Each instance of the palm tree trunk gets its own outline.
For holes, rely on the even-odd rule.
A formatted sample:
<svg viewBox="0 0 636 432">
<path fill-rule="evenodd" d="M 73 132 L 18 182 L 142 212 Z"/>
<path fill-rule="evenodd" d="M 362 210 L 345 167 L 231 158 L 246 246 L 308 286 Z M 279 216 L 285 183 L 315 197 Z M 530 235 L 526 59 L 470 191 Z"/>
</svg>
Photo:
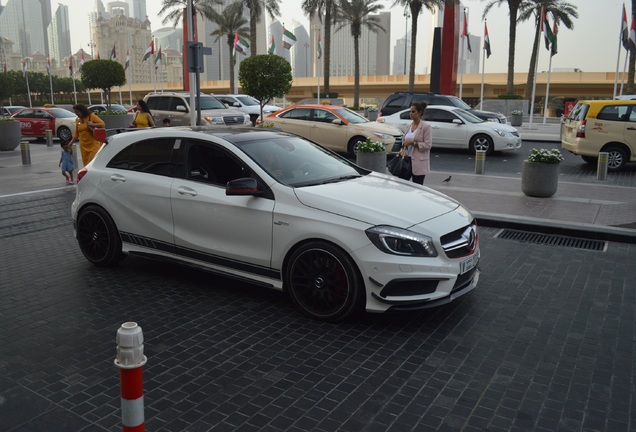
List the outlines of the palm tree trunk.
<svg viewBox="0 0 636 432">
<path fill-rule="evenodd" d="M 417 18 L 419 15 L 419 10 L 416 15 L 412 9 L 411 12 L 412 17 L 411 24 L 411 39 L 409 73 L 409 91 L 415 91 L 414 84 L 416 52 L 417 30 Z M 405 43 L 406 45 L 407 39 L 405 34 Z M 406 59 L 403 60 L 406 61 Z"/>
<path fill-rule="evenodd" d="M 324 63 L 324 89 L 325 95 L 329 94 L 330 90 L 330 67 L 331 27 L 332 19 L 331 15 L 332 3 L 330 0 L 327 0 L 325 10 L 325 43 L 324 50 L 325 54 Z"/>
<path fill-rule="evenodd" d="M 228 34 L 227 38 L 227 42 L 229 49 L 228 51 L 229 55 L 230 75 L 230 94 L 235 94 L 237 93 L 234 88 L 235 76 L 235 64 L 232 51 L 233 51 L 233 36 Z"/>
<path fill-rule="evenodd" d="M 511 2 L 509 2 L 510 11 L 509 16 L 509 45 L 508 62 L 507 83 L 506 92 L 511 95 L 514 94 L 514 62 L 515 54 L 516 32 L 516 28 L 518 5 L 516 5 Z"/>
<path fill-rule="evenodd" d="M 359 36 L 354 36 L 354 103 L 353 107 L 359 107 L 360 79 L 360 67 L 359 62 L 360 64 L 359 55 Z"/>
<path fill-rule="evenodd" d="M 534 39 L 532 52 L 528 74 L 524 98 L 528 99 L 531 97 L 533 88 L 534 80 L 536 79 L 535 75 L 537 52 L 539 43 L 540 33 L 539 28 L 539 24 L 540 17 L 537 17 L 535 29 L 535 35 Z"/>
<path fill-rule="evenodd" d="M 629 63 L 628 76 L 626 90 L 625 94 L 634 94 L 635 71 L 636 63 L 636 54 L 634 50 L 630 48 L 629 53 Z M 631 0 L 632 10 L 631 8 L 632 14 L 632 21 L 633 23 L 636 16 L 636 0 Z"/>
<path fill-rule="evenodd" d="M 251 9 L 250 10 L 250 56 L 253 56 L 257 54 L 257 28 L 256 30 L 257 25 L 255 17 Z"/>
</svg>

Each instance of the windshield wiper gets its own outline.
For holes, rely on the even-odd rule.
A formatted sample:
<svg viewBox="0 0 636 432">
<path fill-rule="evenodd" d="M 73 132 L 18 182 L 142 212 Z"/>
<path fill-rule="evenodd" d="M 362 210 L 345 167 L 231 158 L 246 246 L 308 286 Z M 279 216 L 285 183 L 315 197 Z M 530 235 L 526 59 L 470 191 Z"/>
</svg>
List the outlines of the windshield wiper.
<svg viewBox="0 0 636 432">
<path fill-rule="evenodd" d="M 336 183 L 342 181 L 358 178 L 363 176 L 356 174 L 354 175 L 349 175 L 325 180 L 317 184 L 323 184 Z"/>
</svg>

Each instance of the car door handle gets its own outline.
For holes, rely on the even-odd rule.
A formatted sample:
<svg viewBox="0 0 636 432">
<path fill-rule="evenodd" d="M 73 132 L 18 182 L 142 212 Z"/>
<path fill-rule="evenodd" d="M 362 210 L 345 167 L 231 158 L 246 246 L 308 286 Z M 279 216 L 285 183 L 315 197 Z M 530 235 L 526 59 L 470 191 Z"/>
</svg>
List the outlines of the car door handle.
<svg viewBox="0 0 636 432">
<path fill-rule="evenodd" d="M 125 176 L 118 174 L 114 174 L 110 177 L 112 181 L 114 181 L 125 182 L 126 180 Z"/>
<path fill-rule="evenodd" d="M 181 195 L 197 196 L 198 195 L 196 191 L 190 188 L 186 187 L 180 187 L 177 189 L 177 193 L 178 193 Z"/>
</svg>

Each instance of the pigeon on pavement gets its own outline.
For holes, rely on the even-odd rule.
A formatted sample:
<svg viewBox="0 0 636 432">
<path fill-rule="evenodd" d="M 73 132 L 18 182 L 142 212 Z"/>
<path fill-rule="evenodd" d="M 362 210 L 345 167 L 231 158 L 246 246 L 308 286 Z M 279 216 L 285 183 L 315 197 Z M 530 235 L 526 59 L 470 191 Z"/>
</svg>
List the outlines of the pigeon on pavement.
<svg viewBox="0 0 636 432">
<path fill-rule="evenodd" d="M 445 183 L 449 183 L 451 181 L 451 177 L 453 176 L 447 176 L 449 177 L 442 181 Z"/>
</svg>

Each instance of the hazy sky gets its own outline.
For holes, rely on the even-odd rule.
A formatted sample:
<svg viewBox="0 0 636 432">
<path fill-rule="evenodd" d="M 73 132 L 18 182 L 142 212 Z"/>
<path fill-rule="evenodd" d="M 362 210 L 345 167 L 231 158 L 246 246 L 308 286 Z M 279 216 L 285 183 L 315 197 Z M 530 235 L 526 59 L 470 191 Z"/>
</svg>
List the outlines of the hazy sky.
<svg viewBox="0 0 636 432">
<path fill-rule="evenodd" d="M 586 72 L 614 72 L 616 68 L 620 27 L 623 3 L 615 0 L 568 0 L 578 7 L 579 18 L 575 21 L 573 30 L 559 28 L 558 39 L 558 54 L 552 58 L 552 69 L 561 68 L 578 68 Z M 508 60 L 508 7 L 505 1 L 499 6 L 494 6 L 487 17 L 492 53 L 485 65 L 486 73 L 506 72 Z M 88 51 L 89 37 L 88 15 L 94 4 L 94 0 L 51 0 L 54 13 L 58 3 L 68 4 L 71 24 L 71 41 L 74 52 L 82 47 Z M 533 24 L 528 21 L 518 25 L 517 34 L 515 68 L 516 72 L 527 72 L 534 31 Z M 468 24 L 469 33 L 483 38 L 484 24 L 482 17 L 484 6 L 487 2 L 483 0 L 464 0 L 463 4 L 468 10 L 469 19 Z M 291 25 L 291 21 L 295 20 L 308 27 L 308 20 L 302 17 L 301 0 L 282 0 L 280 21 Z M 394 1 L 377 0 L 392 12 L 391 35 L 393 40 L 404 37 L 406 23 L 401 7 L 390 8 Z M 147 10 L 153 31 L 165 26 L 158 14 L 161 7 L 162 0 L 147 0 Z M 424 47 L 430 34 L 431 24 L 430 16 L 425 12 L 418 21 L 418 47 Z M 542 44 L 539 56 L 539 70 L 547 70 L 549 58 L 545 48 Z M 426 52 L 418 55 L 418 66 L 416 72 L 424 73 L 424 63 L 430 63 L 430 54 Z M 622 50 L 620 64 L 621 71 L 626 50 Z M 628 4 L 627 15 L 631 12 Z M 5 5 L 7 0 L 0 0 Z"/>
</svg>

